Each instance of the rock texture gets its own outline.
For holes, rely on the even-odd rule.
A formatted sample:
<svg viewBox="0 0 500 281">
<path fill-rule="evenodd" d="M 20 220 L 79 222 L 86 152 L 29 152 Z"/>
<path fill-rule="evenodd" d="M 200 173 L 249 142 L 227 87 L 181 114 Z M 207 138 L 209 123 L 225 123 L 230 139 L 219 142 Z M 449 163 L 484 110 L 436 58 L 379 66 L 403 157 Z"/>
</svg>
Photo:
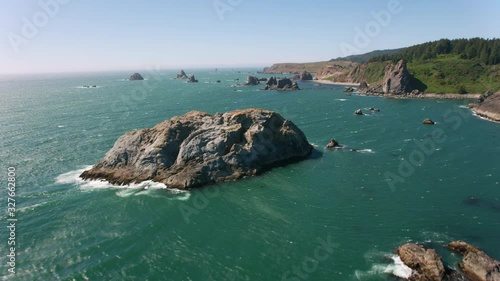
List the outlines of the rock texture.
<svg viewBox="0 0 500 281">
<path fill-rule="evenodd" d="M 129 78 L 130 81 L 139 80 L 144 80 L 144 79 L 139 73 L 136 73 L 132 74 Z"/>
<path fill-rule="evenodd" d="M 466 276 L 468 278 L 473 281 L 500 281 L 500 261 L 495 260 L 479 249 L 466 243 L 462 241 L 456 241 L 448 244 L 448 248 L 463 255 L 464 256 L 463 260 L 459 265 L 460 268 Z"/>
<path fill-rule="evenodd" d="M 329 143 L 327 144 L 327 148 L 332 149 L 342 147 L 335 139 L 331 139 Z"/>
<path fill-rule="evenodd" d="M 256 175 L 270 167 L 304 159 L 310 155 L 312 148 L 302 131 L 290 121 L 286 120 L 276 112 L 259 109 L 247 109 L 212 115 L 202 112 L 194 111 L 181 116 L 174 117 L 159 124 L 152 128 L 127 132 L 117 140 L 112 149 L 93 167 L 80 175 L 84 179 L 103 179 L 115 184 L 125 184 L 150 180 L 166 184 L 168 188 L 188 189 L 218 182 Z"/>
<path fill-rule="evenodd" d="M 188 79 L 188 77 L 184 71 L 185 70 L 181 70 L 179 74 L 178 73 L 176 78 L 179 79 Z"/>
<path fill-rule="evenodd" d="M 312 74 L 307 71 L 303 71 L 300 75 L 299 80 L 304 81 L 308 81 L 313 80 L 313 78 Z"/>
<path fill-rule="evenodd" d="M 406 62 L 404 60 L 400 60 L 396 65 L 387 65 L 383 85 L 383 90 L 384 94 L 403 94 L 412 92 L 413 90 L 411 83 L 412 81 L 412 77 L 408 71 L 406 66 Z"/>
<path fill-rule="evenodd" d="M 479 103 L 469 105 L 476 114 L 483 117 L 490 119 L 494 121 L 500 122 L 500 92 L 492 93 L 492 91 L 488 91 L 483 95 L 479 98 Z"/>
<path fill-rule="evenodd" d="M 423 124 L 430 125 L 434 125 L 435 123 L 434 121 L 428 118 L 427 118 L 423 120 Z"/>
<path fill-rule="evenodd" d="M 247 82 L 243 85 L 256 85 L 260 84 L 260 82 L 258 78 L 254 76 L 248 76 L 247 78 Z"/>
<path fill-rule="evenodd" d="M 293 82 L 292 80 L 288 78 L 284 78 L 278 79 L 276 77 L 272 77 L 270 78 L 269 78 L 266 84 L 266 86 L 263 90 L 273 90 L 284 91 L 297 90 L 301 90 L 298 86 L 297 82 Z"/>
<path fill-rule="evenodd" d="M 421 281 L 436 281 L 447 280 L 446 272 L 445 268 L 441 259 L 437 254 L 435 250 L 431 249 L 425 249 L 423 246 L 415 244 L 405 244 L 398 248 L 397 251 L 398 256 L 400 257 L 404 264 L 414 270 L 414 275 L 412 276 L 412 280 Z"/>
<path fill-rule="evenodd" d="M 196 83 L 199 81 L 194 77 L 196 76 L 192 75 L 188 77 L 188 81 L 186 82 L 191 83 Z"/>
</svg>

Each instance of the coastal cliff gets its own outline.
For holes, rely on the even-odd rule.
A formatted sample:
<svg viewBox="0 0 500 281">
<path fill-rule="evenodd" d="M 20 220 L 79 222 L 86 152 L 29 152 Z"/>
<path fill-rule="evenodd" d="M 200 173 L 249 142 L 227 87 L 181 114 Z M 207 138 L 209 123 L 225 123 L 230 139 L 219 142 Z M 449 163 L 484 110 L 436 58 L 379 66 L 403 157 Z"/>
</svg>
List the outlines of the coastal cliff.
<svg viewBox="0 0 500 281">
<path fill-rule="evenodd" d="M 478 115 L 494 121 L 500 122 L 500 91 L 495 93 L 488 92 L 484 95 L 479 98 L 479 102 L 474 104 L 470 104 L 469 107 Z"/>
<path fill-rule="evenodd" d="M 193 111 L 181 116 L 177 116 L 163 122 L 150 129 L 143 129 L 126 133 L 118 139 L 111 150 L 92 168 L 82 173 L 80 177 L 86 180 L 106 180 L 114 184 L 126 184 L 151 180 L 166 184 L 168 188 L 188 189 L 222 181 L 233 180 L 248 176 L 254 176 L 271 167 L 304 159 L 310 155 L 312 148 L 302 131 L 290 121 L 275 112 L 259 109 L 247 109 L 212 115 L 203 112 Z"/>
</svg>

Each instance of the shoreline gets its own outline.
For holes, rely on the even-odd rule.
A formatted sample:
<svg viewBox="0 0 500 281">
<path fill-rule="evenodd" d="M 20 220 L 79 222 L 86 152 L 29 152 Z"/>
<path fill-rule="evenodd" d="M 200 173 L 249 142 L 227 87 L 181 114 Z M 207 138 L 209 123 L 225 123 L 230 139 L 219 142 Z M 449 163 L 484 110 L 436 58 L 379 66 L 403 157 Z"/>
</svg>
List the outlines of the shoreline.
<svg viewBox="0 0 500 281">
<path fill-rule="evenodd" d="M 310 80 L 310 82 L 321 84 L 331 85 L 348 86 L 352 86 L 359 87 L 360 83 L 356 83 L 340 82 L 334 82 L 327 80 Z"/>
</svg>

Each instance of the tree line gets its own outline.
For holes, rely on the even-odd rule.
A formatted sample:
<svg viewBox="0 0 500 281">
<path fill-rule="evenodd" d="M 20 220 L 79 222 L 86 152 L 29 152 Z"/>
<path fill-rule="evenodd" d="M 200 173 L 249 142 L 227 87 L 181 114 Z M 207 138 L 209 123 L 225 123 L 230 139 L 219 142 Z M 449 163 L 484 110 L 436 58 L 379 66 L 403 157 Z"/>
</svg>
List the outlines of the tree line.
<svg viewBox="0 0 500 281">
<path fill-rule="evenodd" d="M 487 65 L 494 65 L 500 63 L 500 39 L 493 39 L 473 38 L 471 39 L 456 39 L 452 40 L 446 39 L 442 39 L 437 41 L 429 42 L 405 48 L 394 54 L 388 54 L 372 57 L 368 62 L 378 62 L 391 61 L 396 62 L 402 59 L 409 62 L 416 60 L 416 61 L 433 59 L 441 55 L 447 54 L 458 55 L 463 59 L 477 59 L 481 62 Z"/>
</svg>

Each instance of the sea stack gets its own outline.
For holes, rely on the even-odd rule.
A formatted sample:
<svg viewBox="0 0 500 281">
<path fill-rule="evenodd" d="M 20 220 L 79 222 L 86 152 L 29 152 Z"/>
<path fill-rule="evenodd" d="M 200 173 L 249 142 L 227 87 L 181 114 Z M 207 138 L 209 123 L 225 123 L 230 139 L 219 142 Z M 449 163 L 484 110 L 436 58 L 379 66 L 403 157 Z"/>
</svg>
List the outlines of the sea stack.
<svg viewBox="0 0 500 281">
<path fill-rule="evenodd" d="M 191 83 L 197 83 L 198 81 L 195 77 L 194 75 L 190 75 L 188 78 L 188 81 L 186 82 Z"/>
<path fill-rule="evenodd" d="M 185 70 L 181 70 L 179 74 L 178 73 L 176 78 L 179 79 L 188 79 L 188 77 L 184 71 Z"/>
<path fill-rule="evenodd" d="M 135 73 L 131 75 L 129 79 L 130 81 L 139 80 L 144 80 L 144 79 L 139 73 Z"/>
<path fill-rule="evenodd" d="M 275 112 L 259 109 L 246 109 L 211 115 L 203 112 L 195 111 L 166 120 L 152 128 L 127 132 L 117 140 L 112 149 L 95 166 L 81 174 L 81 178 L 88 180 L 105 180 L 114 184 L 126 184 L 151 180 L 163 183 L 169 188 L 188 189 L 218 182 L 239 179 L 243 177 L 256 175 L 274 166 L 287 164 L 307 158 L 312 153 L 312 148 L 301 129 Z"/>
</svg>

